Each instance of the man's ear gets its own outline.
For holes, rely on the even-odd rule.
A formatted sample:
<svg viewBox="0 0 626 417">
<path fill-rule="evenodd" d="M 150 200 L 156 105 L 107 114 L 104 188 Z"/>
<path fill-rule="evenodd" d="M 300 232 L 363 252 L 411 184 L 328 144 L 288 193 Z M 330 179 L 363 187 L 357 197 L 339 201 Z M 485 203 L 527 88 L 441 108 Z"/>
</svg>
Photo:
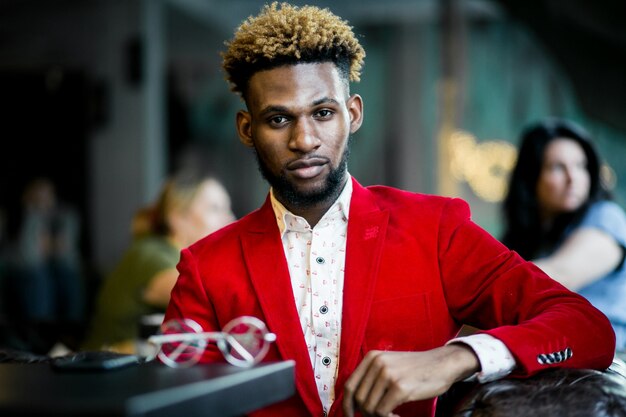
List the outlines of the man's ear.
<svg viewBox="0 0 626 417">
<path fill-rule="evenodd" d="M 251 116 L 249 112 L 243 110 L 239 110 L 236 116 L 236 124 L 237 130 L 240 140 L 245 146 L 252 147 L 254 146 L 252 138 L 252 131 Z"/>
<path fill-rule="evenodd" d="M 363 101 L 360 95 L 354 94 L 348 99 L 347 104 L 348 110 L 350 117 L 350 133 L 352 134 L 359 130 L 362 124 L 363 120 Z"/>
</svg>

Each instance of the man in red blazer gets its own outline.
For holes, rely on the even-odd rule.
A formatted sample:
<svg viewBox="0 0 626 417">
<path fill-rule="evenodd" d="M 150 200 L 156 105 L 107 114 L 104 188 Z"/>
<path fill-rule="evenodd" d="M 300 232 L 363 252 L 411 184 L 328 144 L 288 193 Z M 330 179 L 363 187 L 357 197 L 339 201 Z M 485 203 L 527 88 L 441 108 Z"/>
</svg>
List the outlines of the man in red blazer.
<svg viewBox="0 0 626 417">
<path fill-rule="evenodd" d="M 350 137 L 363 123 L 363 99 L 349 91 L 350 81 L 358 81 L 365 53 L 346 22 L 324 9 L 272 4 L 242 24 L 228 45 L 223 64 L 232 87 L 244 100 L 247 107 L 236 114 L 239 139 L 256 152 L 261 172 L 272 187 L 263 207 L 182 251 L 178 277 L 165 318 L 193 318 L 207 331 L 218 330 L 237 316 L 248 315 L 262 319 L 277 337 L 265 360 L 296 360 L 296 396 L 254 414 L 261 416 L 315 416 L 390 415 L 433 416 L 436 398 L 455 382 L 472 377 L 484 382 L 511 374 L 521 378 L 552 367 L 607 368 L 613 359 L 615 340 L 609 321 L 583 298 L 571 292 L 508 249 L 471 221 L 468 205 L 459 199 L 423 195 L 381 186 L 363 187 L 346 172 Z M 462 323 L 485 330 L 467 337 L 455 338 Z M 217 348 L 207 348 L 203 361 L 224 361 Z"/>
</svg>

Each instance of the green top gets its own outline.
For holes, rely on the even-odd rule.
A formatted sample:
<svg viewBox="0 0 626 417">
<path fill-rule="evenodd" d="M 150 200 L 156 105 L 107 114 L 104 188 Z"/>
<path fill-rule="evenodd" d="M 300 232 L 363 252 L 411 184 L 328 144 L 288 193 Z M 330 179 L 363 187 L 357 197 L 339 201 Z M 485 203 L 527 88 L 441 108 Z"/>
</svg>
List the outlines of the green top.
<svg viewBox="0 0 626 417">
<path fill-rule="evenodd" d="M 164 312 L 164 309 L 149 305 L 143 299 L 143 292 L 152 278 L 157 274 L 167 269 L 174 268 L 179 261 L 180 250 L 169 242 L 165 237 L 150 236 L 135 240 L 116 267 L 103 283 L 98 295 L 93 318 L 83 349 L 92 350 L 98 350 L 108 345 L 138 339 L 139 321 L 142 316 L 150 314 Z"/>
</svg>

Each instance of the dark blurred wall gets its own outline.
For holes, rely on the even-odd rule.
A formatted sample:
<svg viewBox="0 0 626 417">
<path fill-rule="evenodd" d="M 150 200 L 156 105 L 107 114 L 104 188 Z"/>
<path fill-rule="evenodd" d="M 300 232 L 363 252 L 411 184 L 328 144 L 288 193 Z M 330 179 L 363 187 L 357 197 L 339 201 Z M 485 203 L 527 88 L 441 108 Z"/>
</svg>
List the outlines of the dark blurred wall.
<svg viewBox="0 0 626 417">
<path fill-rule="evenodd" d="M 626 30 L 624 30 L 624 20 L 626 16 L 626 2 L 622 0 L 600 0 L 596 1 L 576 0 L 563 1 L 557 0 L 499 0 L 514 19 L 520 22 L 536 35 L 570 78 L 581 105 L 585 112 L 597 119 L 622 130 L 626 130 L 626 51 Z"/>
<path fill-rule="evenodd" d="M 144 125 L 143 92 L 132 77 L 132 58 L 127 45 L 141 33 L 141 11 L 139 1 L 10 0 L 0 2 L 0 78 L 3 84 L 2 95 L 2 133 L 3 197 L 8 205 L 16 205 L 22 184 L 33 175 L 47 175 L 55 179 L 62 196 L 80 207 L 84 230 L 90 234 L 84 240 L 93 264 L 104 273 L 112 266 L 129 240 L 129 224 L 132 213 L 147 200 Z"/>
</svg>

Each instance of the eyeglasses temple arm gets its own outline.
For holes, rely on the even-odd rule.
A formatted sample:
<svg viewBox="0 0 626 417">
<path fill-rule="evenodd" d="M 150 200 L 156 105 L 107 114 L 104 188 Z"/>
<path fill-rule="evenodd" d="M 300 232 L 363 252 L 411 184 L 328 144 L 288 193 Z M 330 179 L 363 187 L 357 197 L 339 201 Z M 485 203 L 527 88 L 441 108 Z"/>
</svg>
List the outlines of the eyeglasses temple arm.
<svg viewBox="0 0 626 417">
<path fill-rule="evenodd" d="M 175 333 L 160 335 L 153 335 L 148 338 L 148 342 L 152 343 L 157 345 L 165 343 L 180 342 L 191 342 L 205 340 L 215 341 L 220 340 L 225 338 L 224 333 L 220 332 L 203 332 L 201 333 Z"/>
</svg>

